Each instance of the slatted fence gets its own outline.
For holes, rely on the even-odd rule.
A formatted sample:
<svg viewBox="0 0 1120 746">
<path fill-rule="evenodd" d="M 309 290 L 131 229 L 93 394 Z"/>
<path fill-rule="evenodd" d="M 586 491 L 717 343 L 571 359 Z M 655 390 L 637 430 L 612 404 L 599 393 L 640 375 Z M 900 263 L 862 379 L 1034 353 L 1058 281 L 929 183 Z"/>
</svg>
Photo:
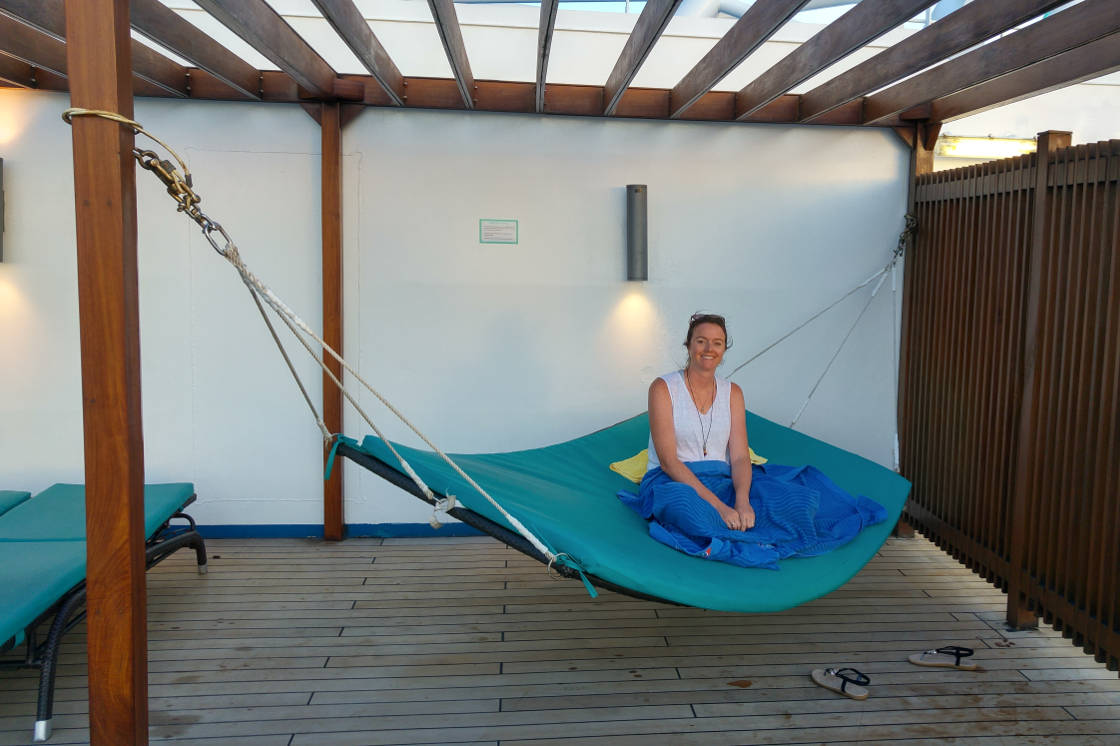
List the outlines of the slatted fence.
<svg viewBox="0 0 1120 746">
<path fill-rule="evenodd" d="M 914 192 L 919 233 L 907 259 L 900 424 L 903 473 L 915 483 L 907 513 L 910 521 L 959 560 L 1009 592 L 1009 620 L 1029 624 L 1037 613 L 1116 670 L 1120 643 L 1120 140 L 1068 148 L 1068 134 L 1042 133 L 1038 154 L 919 176 Z"/>
</svg>

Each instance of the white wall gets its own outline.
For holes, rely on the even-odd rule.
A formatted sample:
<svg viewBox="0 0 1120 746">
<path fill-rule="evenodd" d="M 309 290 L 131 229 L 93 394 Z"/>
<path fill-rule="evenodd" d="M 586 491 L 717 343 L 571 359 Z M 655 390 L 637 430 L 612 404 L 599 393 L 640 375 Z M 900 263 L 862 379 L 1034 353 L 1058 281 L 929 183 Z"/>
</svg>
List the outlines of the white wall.
<svg viewBox="0 0 1120 746">
<path fill-rule="evenodd" d="M 361 369 L 441 445 L 451 451 L 497 451 L 539 446 L 575 437 L 644 411 L 647 383 L 683 361 L 682 339 L 690 313 L 705 308 L 726 314 L 735 346 L 726 356 L 730 369 L 885 265 L 900 229 L 905 197 L 905 151 L 892 133 L 883 131 L 631 121 L 366 109 L 345 131 L 347 256 L 346 347 L 360 358 Z M 889 465 L 894 421 L 890 286 L 876 300 L 802 418 L 801 428 Z M 754 411 L 789 422 L 869 296 L 869 287 L 737 376 Z M 347 473 L 348 521 L 425 521 L 425 506 L 352 467 Z M 626 283 L 624 247 L 625 186 L 638 182 L 649 185 L 649 282 Z M 479 218 L 518 219 L 521 239 L 517 246 L 480 245 Z M 386 416 L 386 430 L 409 443 L 417 442 Z M 347 430 L 361 432 L 356 416 L 348 418 Z"/>
<path fill-rule="evenodd" d="M 148 481 L 194 481 L 200 494 L 195 516 L 205 523 L 320 522 L 321 516 L 318 438 L 243 286 L 149 174 L 138 172 L 142 373 L 146 474 Z M 0 90 L 0 146 L 5 168 L 5 252 L 0 278 L 0 484 L 36 491 L 56 481 L 83 480 L 81 405 L 70 130 L 59 117 L 69 100 L 63 95 Z M 135 117 L 181 152 L 192 167 L 204 209 L 229 229 L 247 261 L 314 324 L 320 324 L 319 128 L 299 107 L 138 100 Z M 311 366 L 303 365 L 317 389 L 319 380 Z"/>
<path fill-rule="evenodd" d="M 726 313 L 735 343 L 727 361 L 736 364 L 885 264 L 902 223 L 906 152 L 890 131 L 629 121 L 369 109 L 345 130 L 346 351 L 364 373 L 449 451 L 487 451 L 536 446 L 576 436 L 642 411 L 648 380 L 682 361 L 680 341 L 689 314 L 701 307 Z M 322 521 L 319 435 L 238 279 L 146 173 L 138 174 L 142 348 L 147 479 L 195 481 L 201 499 L 194 512 L 201 523 L 312 523 Z M 69 129 L 58 118 L 68 99 L 58 95 L 0 90 L 0 133 L 7 197 L 5 260 L 0 267 L 0 486 L 37 490 L 53 482 L 82 479 L 81 404 Z M 297 106 L 139 101 L 135 116 L 188 157 L 205 209 L 228 228 L 249 264 L 314 326 L 320 321 L 318 128 Z M 884 292 L 874 303 L 802 418 L 801 429 L 889 464 L 894 415 L 890 297 Z M 792 417 L 868 296 L 865 290 L 736 377 L 754 410 L 782 421 Z M 349 466 L 346 517 L 349 522 L 424 522 L 423 505 Z M 649 184 L 650 282 L 624 281 L 624 186 Z M 478 244 L 478 218 L 519 219 L 520 243 L 514 247 Z M 377 407 L 370 407 L 392 436 L 405 436 Z M 320 379 L 311 365 L 300 362 L 317 399 Z M 348 412 L 347 431 L 360 436 L 367 429 Z"/>
</svg>

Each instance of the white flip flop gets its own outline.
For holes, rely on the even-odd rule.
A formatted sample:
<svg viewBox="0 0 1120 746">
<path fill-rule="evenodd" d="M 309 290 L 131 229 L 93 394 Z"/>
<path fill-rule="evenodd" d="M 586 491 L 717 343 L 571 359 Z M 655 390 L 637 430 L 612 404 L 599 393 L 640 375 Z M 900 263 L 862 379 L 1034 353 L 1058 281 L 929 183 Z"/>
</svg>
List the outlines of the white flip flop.
<svg viewBox="0 0 1120 746">
<path fill-rule="evenodd" d="M 824 669 L 816 669 L 811 672 L 811 679 L 818 685 L 857 700 L 865 700 L 869 695 L 869 690 L 865 688 L 870 682 L 869 677 L 856 669 L 848 667 L 837 669 L 832 668 Z"/>
</svg>

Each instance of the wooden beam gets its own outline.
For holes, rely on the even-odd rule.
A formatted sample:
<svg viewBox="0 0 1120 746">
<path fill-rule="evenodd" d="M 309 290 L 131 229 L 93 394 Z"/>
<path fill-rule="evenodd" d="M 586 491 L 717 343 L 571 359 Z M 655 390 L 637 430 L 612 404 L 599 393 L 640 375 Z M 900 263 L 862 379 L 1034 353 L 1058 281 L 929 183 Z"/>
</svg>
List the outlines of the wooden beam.
<svg viewBox="0 0 1120 746">
<path fill-rule="evenodd" d="M 1067 0 L 1003 0 L 997 3 L 974 2 L 963 7 L 803 95 L 801 121 L 809 122 L 844 104 L 887 86 L 1063 4 Z"/>
<path fill-rule="evenodd" d="M 314 97 L 330 100 L 334 98 L 333 89 L 336 73 L 320 55 L 290 27 L 276 11 L 263 0 L 197 0 L 195 2 L 291 77 Z"/>
<path fill-rule="evenodd" d="M 148 729 L 143 442 L 142 438 L 135 183 L 132 129 L 96 117 L 76 117 L 72 124 L 85 456 L 87 559 L 87 638 L 91 745 L 148 744 Z M 128 0 L 67 0 L 65 7 L 72 105 L 133 116 L 130 71 L 131 44 Z"/>
<path fill-rule="evenodd" d="M 863 0 L 741 90 L 737 96 L 736 108 L 738 118 L 743 119 L 775 99 L 871 41 L 908 20 L 932 4 L 935 0 Z"/>
<path fill-rule="evenodd" d="M 25 88 L 37 88 L 37 83 L 35 74 L 36 68 L 22 60 L 0 53 L 0 80 L 14 86 Z"/>
<path fill-rule="evenodd" d="M 330 24 L 389 97 L 392 104 L 396 106 L 402 106 L 405 98 L 402 75 L 388 53 L 373 33 L 367 21 L 352 0 L 311 0 Z"/>
<path fill-rule="evenodd" d="M 432 15 L 451 68 L 453 75 L 465 108 L 474 109 L 475 83 L 471 70 L 453 0 L 428 0 Z"/>
<path fill-rule="evenodd" d="M 259 72 L 202 31 L 157 0 L 131 0 L 131 25 L 141 34 L 210 73 L 246 97 L 260 100 Z"/>
<path fill-rule="evenodd" d="M 178 97 L 190 97 L 189 78 L 187 74 L 187 68 L 175 62 L 140 42 L 132 40 L 132 59 L 133 71 L 136 76 Z"/>
<path fill-rule="evenodd" d="M 633 29 L 604 87 L 604 116 L 609 116 L 613 114 L 622 97 L 680 4 L 681 0 L 648 0 Z"/>
<path fill-rule="evenodd" d="M 25 63 L 33 68 L 34 87 L 46 90 L 69 90 L 65 80 L 68 70 L 66 43 L 53 36 L 11 16 L 0 13 L 0 44 L 4 47 L 0 51 Z M 170 90 L 164 86 L 154 86 L 147 79 L 133 73 L 133 94 L 182 97 L 186 94 Z M 184 68 L 183 82 L 185 91 L 186 73 Z"/>
<path fill-rule="evenodd" d="M 931 105 L 931 119 L 938 122 L 947 122 L 1105 75 L 1120 71 L 1120 33 L 1116 33 L 979 85 L 933 101 Z"/>
<path fill-rule="evenodd" d="M 672 90 L 670 102 L 671 118 L 677 118 L 734 69 L 769 38 L 806 4 L 809 0 L 757 0 L 739 19 L 716 44 L 677 84 Z"/>
<path fill-rule="evenodd" d="M 1048 131 L 1039 133 L 1033 184 L 1033 204 L 1029 237 L 1030 248 L 1027 283 L 1027 306 L 1021 376 L 1023 381 L 1019 411 L 1017 449 L 1012 466 L 1012 491 L 1010 497 L 1010 523 L 1008 541 L 1010 565 L 1007 581 L 1007 622 L 1015 629 L 1037 627 L 1037 612 L 1029 608 L 1026 598 L 1028 584 L 1024 582 L 1028 516 L 1029 494 L 1034 487 L 1031 482 L 1032 462 L 1036 456 L 1035 443 L 1040 409 L 1045 392 L 1037 391 L 1039 334 L 1041 310 L 1042 276 L 1046 264 L 1044 254 L 1050 210 L 1048 183 L 1049 165 L 1055 151 L 1070 146 L 1071 132 Z"/>
<path fill-rule="evenodd" d="M 1115 0 L 1085 0 L 1085 1 L 897 84 L 865 99 L 865 118 L 867 123 L 877 123 L 917 106 L 949 95 L 1052 57 L 1120 30 L 1120 17 Z"/>
<path fill-rule="evenodd" d="M 67 53 L 65 44 L 53 37 L 43 33 L 24 23 L 6 15 L 0 15 L 0 44 L 4 53 L 35 67 L 45 69 L 60 75 L 67 75 Z"/>
<path fill-rule="evenodd" d="M 340 103 L 322 103 L 321 120 L 321 196 L 323 340 L 341 354 L 342 350 L 343 314 L 342 253 L 342 160 Z M 329 480 L 324 481 L 324 539 L 337 541 L 343 539 L 343 469 L 337 463 Z M 322 402 L 323 418 L 328 430 L 333 433 L 342 433 L 343 394 L 324 371 Z M 342 365 L 332 357 L 327 357 L 327 366 L 338 381 L 343 379 Z"/>
<path fill-rule="evenodd" d="M 537 62 L 535 96 L 535 112 L 540 113 L 544 112 L 545 93 L 547 72 L 551 43 L 553 35 L 559 0 L 541 0 L 537 52 Z"/>
<path fill-rule="evenodd" d="M 188 97 L 187 69 L 140 43 L 130 39 L 132 69 L 137 76 L 176 97 Z M 60 41 L 66 41 L 66 30 L 65 13 L 62 0 L 0 0 L 0 12 L 19 20 Z"/>
</svg>

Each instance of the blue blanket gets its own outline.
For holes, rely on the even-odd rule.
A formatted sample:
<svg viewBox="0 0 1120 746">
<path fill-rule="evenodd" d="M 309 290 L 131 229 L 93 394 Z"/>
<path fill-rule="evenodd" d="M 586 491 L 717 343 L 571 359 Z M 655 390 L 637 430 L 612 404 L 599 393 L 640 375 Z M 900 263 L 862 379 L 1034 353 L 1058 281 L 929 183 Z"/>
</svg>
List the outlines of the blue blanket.
<svg viewBox="0 0 1120 746">
<path fill-rule="evenodd" d="M 643 479 L 637 495 L 624 491 L 617 493 L 620 500 L 648 521 L 650 534 L 656 540 L 694 556 L 750 567 L 777 569 L 779 559 L 820 555 L 849 542 L 865 527 L 884 521 L 888 513 L 883 506 L 865 497 L 849 495 L 813 466 L 796 467 L 767 464 L 753 466 L 750 499 L 756 518 L 755 526 L 746 532 L 728 529 L 716 509 L 700 497 L 693 488 L 673 480 L 659 468 L 652 469 Z M 685 464 L 726 505 L 733 508 L 735 499 L 729 464 L 721 461 L 698 461 Z"/>
</svg>

